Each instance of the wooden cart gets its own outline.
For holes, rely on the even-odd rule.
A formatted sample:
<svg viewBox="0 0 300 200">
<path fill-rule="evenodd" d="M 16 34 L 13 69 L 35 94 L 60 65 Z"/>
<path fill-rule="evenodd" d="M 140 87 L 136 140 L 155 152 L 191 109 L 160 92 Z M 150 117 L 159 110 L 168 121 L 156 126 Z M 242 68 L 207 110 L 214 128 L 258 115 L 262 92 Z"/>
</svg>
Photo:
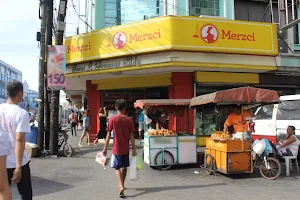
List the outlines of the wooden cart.
<svg viewBox="0 0 300 200">
<path fill-rule="evenodd" d="M 179 130 L 175 130 L 177 133 L 177 135 L 171 136 L 151 136 L 147 134 L 148 127 L 145 127 L 144 148 L 143 155 L 143 159 L 145 163 L 154 168 L 162 170 L 166 170 L 170 169 L 173 165 L 192 164 L 197 163 L 197 155 L 196 136 L 188 133 L 182 134 Z M 187 130 L 190 130 L 189 118 L 189 114 L 188 112 L 190 103 L 190 99 L 151 99 L 147 100 L 138 100 L 134 103 L 135 108 L 139 108 L 147 110 L 154 107 L 159 110 L 159 108 L 168 110 L 176 107 L 178 109 L 183 111 L 182 114 L 186 112 L 188 117 L 187 124 Z"/>
<path fill-rule="evenodd" d="M 207 137 L 206 142 L 206 147 L 205 151 L 206 157 L 206 167 L 209 169 L 207 173 L 211 173 L 215 170 L 225 174 L 248 173 L 253 173 L 253 166 L 251 156 L 252 149 L 251 148 L 251 140 L 245 140 L 245 149 L 243 150 L 242 140 L 215 140 Z"/>
<path fill-rule="evenodd" d="M 242 140 L 218 140 L 210 138 L 206 138 L 206 143 L 204 167 L 209 175 L 210 174 L 216 171 L 226 174 L 252 173 L 255 167 L 259 167 L 261 174 L 264 178 L 272 180 L 278 178 L 281 172 L 281 167 L 279 162 L 276 158 L 268 156 L 268 151 L 252 160 L 252 140 L 245 140 L 244 134 Z M 242 88 L 230 89 L 196 97 L 191 100 L 190 106 L 192 107 L 200 105 L 212 103 L 219 105 L 241 104 L 241 109 L 243 105 L 257 105 L 275 103 L 279 101 L 279 97 L 276 91 L 262 89 L 249 87 L 244 87 Z M 243 122 L 245 119 L 242 119 Z M 243 117 L 243 110 L 242 115 Z"/>
</svg>

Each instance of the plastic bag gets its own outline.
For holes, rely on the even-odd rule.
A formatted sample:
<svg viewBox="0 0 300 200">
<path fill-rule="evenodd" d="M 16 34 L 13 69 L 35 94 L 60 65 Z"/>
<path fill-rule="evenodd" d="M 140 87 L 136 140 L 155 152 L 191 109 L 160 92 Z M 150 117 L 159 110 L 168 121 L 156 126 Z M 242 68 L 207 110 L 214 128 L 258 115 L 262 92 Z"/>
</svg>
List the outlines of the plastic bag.
<svg viewBox="0 0 300 200">
<path fill-rule="evenodd" d="M 136 156 L 136 166 L 138 170 L 139 170 L 143 169 L 144 165 L 143 167 L 143 162 L 142 157 L 138 156 Z"/>
<path fill-rule="evenodd" d="M 96 155 L 95 161 L 100 164 L 104 167 L 107 165 L 108 165 L 109 161 L 109 158 L 104 155 L 103 154 L 102 152 L 98 152 Z"/>
<path fill-rule="evenodd" d="M 133 157 L 132 158 L 130 163 L 129 172 L 129 179 L 132 180 L 138 180 L 139 176 L 138 178 L 137 162 L 136 156 L 135 156 Z"/>
</svg>

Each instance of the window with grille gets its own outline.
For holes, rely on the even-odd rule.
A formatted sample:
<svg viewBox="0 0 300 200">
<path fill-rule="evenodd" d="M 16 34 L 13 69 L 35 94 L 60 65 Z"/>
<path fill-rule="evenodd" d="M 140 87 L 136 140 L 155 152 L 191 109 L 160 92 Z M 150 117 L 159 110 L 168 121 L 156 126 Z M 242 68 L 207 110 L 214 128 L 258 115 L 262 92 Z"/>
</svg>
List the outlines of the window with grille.
<svg viewBox="0 0 300 200">
<path fill-rule="evenodd" d="M 106 0 L 104 4 L 104 8 L 105 22 L 104 27 L 109 27 L 113 26 L 120 25 L 120 0 Z"/>
<path fill-rule="evenodd" d="M 215 16 L 219 16 L 219 0 L 189 0 L 190 6 L 189 11 L 190 9 L 190 16 L 198 16 L 202 15 Z"/>
<path fill-rule="evenodd" d="M 121 3 L 121 23 L 124 24 L 132 22 L 139 21 L 156 17 L 160 16 L 164 14 L 163 3 L 163 1 L 159 0 L 122 0 Z"/>
</svg>

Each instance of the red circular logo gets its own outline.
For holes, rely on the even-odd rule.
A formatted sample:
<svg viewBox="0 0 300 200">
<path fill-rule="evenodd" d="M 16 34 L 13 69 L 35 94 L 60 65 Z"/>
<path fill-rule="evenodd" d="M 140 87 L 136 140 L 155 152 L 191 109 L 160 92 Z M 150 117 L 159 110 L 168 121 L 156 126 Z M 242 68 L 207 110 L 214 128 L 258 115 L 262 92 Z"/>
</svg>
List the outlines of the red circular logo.
<svg viewBox="0 0 300 200">
<path fill-rule="evenodd" d="M 201 30 L 201 38 L 207 43 L 212 43 L 216 42 L 216 41 L 218 38 L 218 30 L 214 25 L 208 24 L 206 25 L 204 25 Z"/>
<path fill-rule="evenodd" d="M 114 35 L 113 40 L 113 46 L 117 49 L 121 49 L 125 47 L 127 40 L 125 33 L 121 32 L 118 32 Z"/>
</svg>

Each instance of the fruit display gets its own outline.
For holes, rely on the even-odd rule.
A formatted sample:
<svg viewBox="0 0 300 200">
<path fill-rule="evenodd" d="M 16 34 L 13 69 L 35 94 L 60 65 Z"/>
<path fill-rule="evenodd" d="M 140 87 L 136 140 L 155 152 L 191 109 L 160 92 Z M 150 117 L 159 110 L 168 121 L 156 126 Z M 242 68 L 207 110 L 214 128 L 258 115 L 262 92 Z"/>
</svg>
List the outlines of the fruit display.
<svg viewBox="0 0 300 200">
<path fill-rule="evenodd" d="M 161 129 L 157 130 L 149 130 L 148 133 L 149 136 L 176 136 L 176 132 L 171 130 L 165 129 Z"/>
<path fill-rule="evenodd" d="M 213 139 L 220 140 L 227 140 L 232 138 L 232 136 L 228 133 L 230 132 L 216 131 L 211 135 L 212 140 Z"/>
</svg>

